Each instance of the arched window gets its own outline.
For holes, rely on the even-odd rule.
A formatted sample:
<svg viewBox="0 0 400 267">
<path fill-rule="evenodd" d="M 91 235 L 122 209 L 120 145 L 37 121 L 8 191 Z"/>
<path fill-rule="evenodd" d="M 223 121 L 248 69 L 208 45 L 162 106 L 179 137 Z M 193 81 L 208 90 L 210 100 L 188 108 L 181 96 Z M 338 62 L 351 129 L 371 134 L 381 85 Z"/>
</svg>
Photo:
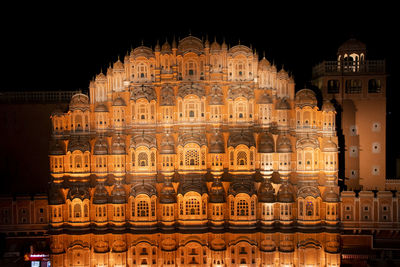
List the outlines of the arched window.
<svg viewBox="0 0 400 267">
<path fill-rule="evenodd" d="M 246 200 L 239 200 L 239 202 L 237 204 L 237 216 L 248 216 L 249 212 L 249 209 L 248 204 Z"/>
<path fill-rule="evenodd" d="M 81 216 L 81 211 L 82 213 L 81 209 L 81 205 L 78 203 L 77 202 L 74 206 L 73 213 L 74 211 L 74 217 L 76 218 L 80 218 Z"/>
<path fill-rule="evenodd" d="M 142 200 L 137 203 L 137 216 L 140 217 L 148 217 L 149 215 L 149 206 L 147 201 Z"/>
</svg>

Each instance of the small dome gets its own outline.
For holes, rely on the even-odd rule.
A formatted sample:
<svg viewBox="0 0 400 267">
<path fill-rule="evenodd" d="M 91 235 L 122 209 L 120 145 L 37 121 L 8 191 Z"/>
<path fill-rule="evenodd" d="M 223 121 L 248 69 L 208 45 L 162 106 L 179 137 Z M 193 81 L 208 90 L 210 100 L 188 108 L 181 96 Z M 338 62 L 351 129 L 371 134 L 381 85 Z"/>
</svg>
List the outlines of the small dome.
<svg viewBox="0 0 400 267">
<path fill-rule="evenodd" d="M 126 106 L 125 101 L 122 99 L 124 98 L 118 97 L 115 99 L 114 98 L 113 105 L 114 106 Z"/>
<path fill-rule="evenodd" d="M 107 106 L 103 104 L 100 104 L 96 106 L 94 111 L 97 112 L 108 112 L 108 110 Z"/>
<path fill-rule="evenodd" d="M 264 132 L 260 134 L 259 137 L 258 153 L 274 153 L 275 151 L 275 143 L 273 137 L 270 133 L 266 133 Z"/>
<path fill-rule="evenodd" d="M 294 202 L 294 195 L 292 190 L 290 186 L 287 182 L 283 182 L 280 187 L 277 194 L 277 202 L 288 203 Z"/>
<path fill-rule="evenodd" d="M 94 146 L 93 153 L 95 155 L 107 155 L 108 153 L 108 146 L 106 141 L 103 137 L 99 137 L 96 141 Z"/>
<path fill-rule="evenodd" d="M 126 193 L 124 187 L 118 182 L 117 182 L 113 189 L 111 193 L 111 202 L 114 204 L 122 204 L 126 203 Z"/>
<path fill-rule="evenodd" d="M 131 52 L 131 56 L 133 56 L 135 58 L 143 56 L 144 57 L 149 58 L 154 57 L 154 55 L 152 49 L 143 45 L 136 48 L 132 51 Z"/>
<path fill-rule="evenodd" d="M 275 191 L 270 181 L 268 180 L 264 181 L 263 181 L 260 186 L 258 192 L 258 201 L 260 202 L 267 203 L 271 203 L 275 202 L 275 194 L 274 196 Z"/>
<path fill-rule="evenodd" d="M 96 185 L 95 190 L 93 196 L 93 204 L 106 204 L 108 201 L 108 197 L 109 199 L 108 193 L 106 189 L 102 183 L 100 183 Z"/>
<path fill-rule="evenodd" d="M 272 104 L 273 102 L 272 97 L 265 91 L 260 97 L 258 101 L 257 100 L 257 104 Z"/>
<path fill-rule="evenodd" d="M 223 137 L 220 133 L 216 132 L 210 137 L 209 148 L 209 153 L 225 153 L 224 141 Z"/>
<path fill-rule="evenodd" d="M 290 104 L 285 96 L 284 98 L 282 98 L 278 99 L 278 100 L 275 107 L 276 110 L 290 110 L 291 108 Z"/>
<path fill-rule="evenodd" d="M 290 140 L 288 136 L 286 135 L 279 135 L 277 139 L 276 145 L 277 149 L 276 149 L 278 153 L 291 153 L 292 151 L 292 145 Z"/>
<path fill-rule="evenodd" d="M 278 79 L 288 79 L 289 77 L 288 73 L 282 68 L 278 73 L 277 76 Z"/>
<path fill-rule="evenodd" d="M 260 61 L 258 65 L 258 67 L 260 70 L 264 70 L 268 69 L 271 65 L 269 61 L 264 57 L 263 57 Z"/>
<path fill-rule="evenodd" d="M 107 80 L 106 76 L 101 72 L 101 73 L 96 76 L 95 81 L 100 82 L 106 82 Z"/>
<path fill-rule="evenodd" d="M 124 65 L 120 60 L 119 58 L 114 64 L 113 66 L 114 70 L 124 70 Z"/>
<path fill-rule="evenodd" d="M 212 43 L 210 48 L 212 52 L 213 51 L 216 51 L 221 50 L 221 46 L 216 40 L 216 38 L 215 38 L 213 43 Z"/>
<path fill-rule="evenodd" d="M 111 151 L 113 155 L 122 155 L 126 153 L 125 151 L 125 147 L 126 147 L 124 138 L 123 138 L 118 134 L 112 138 L 112 146 Z"/>
<path fill-rule="evenodd" d="M 169 52 L 173 51 L 171 49 L 171 47 L 167 40 L 166 40 L 164 44 L 163 44 L 161 48 L 161 52 Z"/>
<path fill-rule="evenodd" d="M 310 196 L 314 198 L 318 198 L 321 195 L 319 190 L 317 186 L 302 186 L 302 187 L 298 189 L 297 197 L 301 197 L 305 199 L 306 197 Z"/>
<path fill-rule="evenodd" d="M 313 137 L 307 136 L 308 137 L 304 137 L 297 140 L 296 144 L 296 148 L 301 149 L 310 148 L 314 149 L 318 149 L 320 147 L 318 139 Z"/>
<path fill-rule="evenodd" d="M 78 94 L 73 95 L 70 102 L 69 107 L 69 108 L 71 111 L 78 110 L 84 111 L 89 110 L 89 98 L 87 95 L 80 93 L 76 93 Z"/>
<path fill-rule="evenodd" d="M 317 99 L 315 94 L 312 90 L 308 89 L 303 89 L 299 91 L 296 94 L 295 100 L 296 106 L 304 107 L 305 106 L 309 106 L 313 107 L 317 106 Z"/>
<path fill-rule="evenodd" d="M 327 112 L 334 112 L 336 111 L 333 105 L 330 101 L 326 100 L 326 102 L 325 100 L 322 106 L 322 111 Z"/>
</svg>

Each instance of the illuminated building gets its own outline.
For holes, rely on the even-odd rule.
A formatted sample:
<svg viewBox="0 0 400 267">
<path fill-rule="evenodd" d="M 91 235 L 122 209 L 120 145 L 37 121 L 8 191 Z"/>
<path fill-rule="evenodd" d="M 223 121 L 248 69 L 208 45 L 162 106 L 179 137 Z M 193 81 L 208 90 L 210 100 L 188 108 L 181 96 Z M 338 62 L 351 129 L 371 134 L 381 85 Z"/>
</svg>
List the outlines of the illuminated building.
<svg viewBox="0 0 400 267">
<path fill-rule="evenodd" d="M 281 266 L 306 265 L 340 266 L 339 189 L 337 185 L 338 154 L 334 106 L 326 101 L 319 110 L 315 92 L 306 88 L 295 93 L 293 78 L 283 69 L 279 70 L 247 46 L 203 41 L 191 35 L 171 44 L 156 45 L 154 50 L 144 46 L 137 47 L 107 70 L 106 74 L 101 73 L 90 83 L 90 95 L 77 94 L 72 97 L 68 112 L 55 111 L 51 116 L 53 131 L 49 156 L 50 162 L 51 186 L 49 196 L 49 209 L 51 244 L 51 258 L 53 266 Z"/>
</svg>

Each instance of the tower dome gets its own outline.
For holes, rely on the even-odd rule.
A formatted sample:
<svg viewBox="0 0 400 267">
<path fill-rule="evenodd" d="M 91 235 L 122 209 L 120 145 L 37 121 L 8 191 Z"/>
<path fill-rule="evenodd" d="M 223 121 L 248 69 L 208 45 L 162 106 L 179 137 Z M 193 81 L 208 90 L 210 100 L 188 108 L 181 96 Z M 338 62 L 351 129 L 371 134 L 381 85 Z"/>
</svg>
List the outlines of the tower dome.
<svg viewBox="0 0 400 267">
<path fill-rule="evenodd" d="M 285 135 L 279 135 L 277 141 L 276 148 L 277 146 L 277 152 L 280 153 L 291 153 L 292 151 L 292 145 L 290 139 Z"/>
<path fill-rule="evenodd" d="M 317 106 L 317 99 L 315 94 L 312 90 L 308 89 L 302 89 L 296 93 L 295 101 L 297 106 L 303 107 L 304 106 L 309 106 L 313 107 Z"/>
<path fill-rule="evenodd" d="M 363 53 L 365 56 L 366 52 L 366 45 L 362 42 L 354 38 L 351 38 L 343 43 L 338 49 L 338 55 L 343 55 L 347 54 L 349 55 L 354 53 L 355 54 L 359 54 L 359 55 Z"/>
<path fill-rule="evenodd" d="M 280 187 L 277 194 L 277 201 L 280 202 L 285 203 L 289 203 L 294 202 L 294 195 L 292 190 L 290 186 L 287 182 L 284 182 Z"/>
<path fill-rule="evenodd" d="M 260 186 L 258 192 L 258 201 L 260 202 L 267 203 L 271 203 L 275 202 L 275 194 L 274 196 L 275 191 L 270 181 L 268 179 L 267 181 L 263 181 Z"/>
<path fill-rule="evenodd" d="M 210 137 L 209 148 L 209 153 L 225 153 L 224 141 L 222 135 L 217 132 L 216 132 Z"/>
<path fill-rule="evenodd" d="M 175 154 L 175 142 L 173 136 L 172 136 L 168 133 L 164 135 L 161 141 L 160 150 L 159 154 Z"/>
</svg>

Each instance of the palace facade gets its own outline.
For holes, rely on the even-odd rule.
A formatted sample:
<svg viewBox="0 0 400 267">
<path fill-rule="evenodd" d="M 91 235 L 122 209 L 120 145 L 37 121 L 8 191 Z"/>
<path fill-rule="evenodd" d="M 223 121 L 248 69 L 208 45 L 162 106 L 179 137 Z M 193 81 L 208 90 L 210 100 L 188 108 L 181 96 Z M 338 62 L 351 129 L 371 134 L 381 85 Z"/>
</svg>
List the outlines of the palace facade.
<svg viewBox="0 0 400 267">
<path fill-rule="evenodd" d="M 100 73 L 90 84 L 90 95 L 77 94 L 72 97 L 68 112 L 55 111 L 51 117 L 53 128 L 49 155 L 51 182 L 49 201 L 51 260 L 54 266 L 302 266 L 311 265 L 340 266 L 339 202 L 339 189 L 337 185 L 338 153 L 334 107 L 328 100 L 319 108 L 315 93 L 307 88 L 295 93 L 293 78 L 283 69 L 279 70 L 264 57 L 260 60 L 256 52 L 244 45 L 229 47 L 224 43 L 203 41 L 192 35 L 171 44 L 167 42 L 154 48 L 139 46 L 109 67 L 106 74 Z"/>
</svg>

